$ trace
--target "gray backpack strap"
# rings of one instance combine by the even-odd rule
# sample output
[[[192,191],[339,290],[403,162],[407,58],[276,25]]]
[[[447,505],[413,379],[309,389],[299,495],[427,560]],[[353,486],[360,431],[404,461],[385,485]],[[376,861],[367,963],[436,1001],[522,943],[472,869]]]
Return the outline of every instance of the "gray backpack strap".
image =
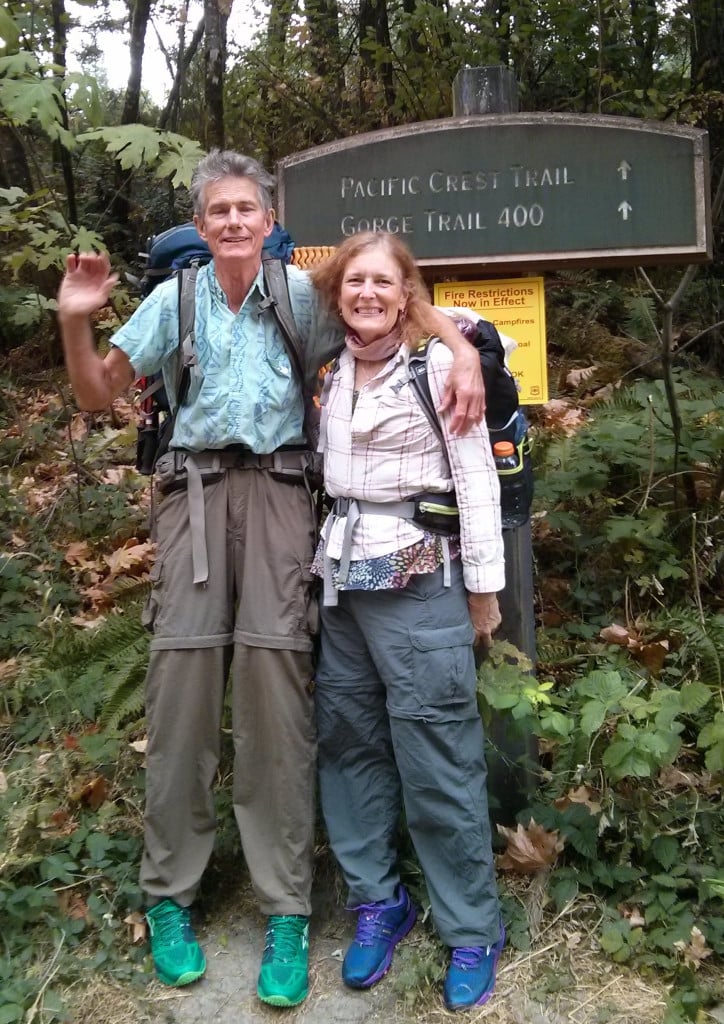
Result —
[[[286,266],[282,260],[268,256],[263,256],[262,262],[265,285],[270,296],[259,305],[259,312],[271,309],[283,336],[294,372],[302,386],[305,378],[304,369],[304,356],[302,340],[295,321],[290,301],[286,270]]]
[[[177,368],[175,386],[175,406],[163,426],[154,463],[167,451],[173,436],[177,414],[180,407],[184,402],[188,393],[191,379],[191,367],[197,362],[194,348],[195,338],[195,289],[198,266],[193,265],[177,272],[178,292],[178,309],[179,337],[177,353]]]
[[[305,361],[303,343],[295,321],[290,299],[287,279],[286,266],[282,260],[263,254],[262,263],[265,285],[269,296],[258,305],[259,314],[271,310],[282,334],[294,374],[302,391],[304,414],[304,432],[310,451],[316,452],[319,434],[319,415],[314,405],[314,396],[306,386]]]
[[[196,364],[195,343],[195,291],[198,266],[193,265],[188,268],[178,271],[178,311],[179,335],[178,362],[176,384],[176,406],[174,417],[179,407],[185,400],[190,385],[191,367]]]

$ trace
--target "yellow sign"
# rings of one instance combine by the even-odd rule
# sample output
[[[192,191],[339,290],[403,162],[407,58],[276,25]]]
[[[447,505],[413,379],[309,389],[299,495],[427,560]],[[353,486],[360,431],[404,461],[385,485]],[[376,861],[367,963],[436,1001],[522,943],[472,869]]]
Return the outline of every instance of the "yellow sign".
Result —
[[[474,311],[495,325],[501,335],[513,340],[517,345],[508,358],[509,367],[520,389],[520,404],[542,404],[548,400],[544,281],[542,277],[518,277],[520,278],[439,283],[434,285],[434,301],[437,306],[465,307]]]

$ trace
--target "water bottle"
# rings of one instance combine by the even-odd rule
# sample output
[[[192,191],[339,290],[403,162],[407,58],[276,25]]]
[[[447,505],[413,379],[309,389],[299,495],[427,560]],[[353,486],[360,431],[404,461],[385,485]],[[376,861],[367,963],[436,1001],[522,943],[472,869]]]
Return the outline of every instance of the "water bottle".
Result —
[[[510,441],[496,441],[493,446],[494,459],[500,482],[501,498],[501,519],[504,530],[521,526],[527,521],[531,497],[529,481],[524,460],[522,443],[518,448]]]

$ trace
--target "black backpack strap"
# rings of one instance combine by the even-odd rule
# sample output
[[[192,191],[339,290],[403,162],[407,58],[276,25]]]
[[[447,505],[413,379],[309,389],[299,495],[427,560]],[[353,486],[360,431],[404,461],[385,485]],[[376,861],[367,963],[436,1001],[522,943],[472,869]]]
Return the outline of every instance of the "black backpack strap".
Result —
[[[431,337],[421,343],[416,350],[410,352],[408,359],[408,379],[414,390],[419,403],[430,424],[438,437],[445,450],[445,443],[441,427],[432,397],[428,376],[428,365],[427,361],[430,350],[438,339]]]

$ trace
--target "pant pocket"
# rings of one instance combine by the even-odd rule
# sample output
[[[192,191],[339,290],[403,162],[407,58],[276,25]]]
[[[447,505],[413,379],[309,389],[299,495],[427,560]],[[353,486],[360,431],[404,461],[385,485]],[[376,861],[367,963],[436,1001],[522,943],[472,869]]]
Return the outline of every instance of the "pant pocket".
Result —
[[[476,673],[472,646],[474,635],[470,622],[455,626],[410,630],[414,674],[413,685],[415,696],[422,706],[438,707],[475,701]]]
[[[141,623],[149,632],[153,633],[161,603],[163,576],[163,565],[162,560],[157,558],[149,575],[152,586],[151,592],[148,596],[141,614]]]

